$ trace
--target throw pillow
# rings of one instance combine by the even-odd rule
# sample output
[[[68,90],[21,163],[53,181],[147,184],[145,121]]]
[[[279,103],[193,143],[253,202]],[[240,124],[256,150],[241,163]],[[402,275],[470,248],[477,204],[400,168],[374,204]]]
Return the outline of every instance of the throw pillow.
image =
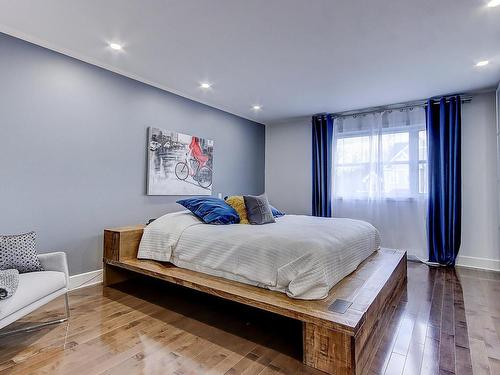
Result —
[[[257,224],[257,225],[275,222],[268,200],[265,194],[259,196],[255,196],[245,195],[244,200],[247,211],[248,219],[251,224]]]
[[[25,234],[13,235],[0,235],[0,270],[13,269],[17,269],[21,273],[40,271],[44,271],[39,261],[36,249],[36,232],[30,232]]]
[[[237,212],[240,219],[240,224],[249,224],[248,218],[247,216],[247,212],[243,196],[230,196],[225,199],[226,203],[230,205]]]
[[[275,206],[270,205],[271,210],[273,215],[275,218],[280,217],[285,215],[286,214],[274,207]]]
[[[237,212],[229,205],[221,199],[213,197],[197,197],[176,201],[189,210],[196,216],[208,224],[234,224],[239,223],[239,217]]]

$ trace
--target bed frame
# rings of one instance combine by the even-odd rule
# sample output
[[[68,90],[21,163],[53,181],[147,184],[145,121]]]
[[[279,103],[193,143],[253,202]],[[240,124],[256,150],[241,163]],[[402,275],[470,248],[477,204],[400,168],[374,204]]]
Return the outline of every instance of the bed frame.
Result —
[[[135,273],[142,274],[281,315],[303,321],[303,362],[307,365],[333,375],[360,374],[368,374],[369,367],[406,284],[407,272],[406,251],[383,249],[373,254],[360,265],[357,270],[345,278],[331,289],[327,298],[322,300],[308,301],[292,299],[284,294],[197,272],[180,268],[168,263],[137,259],[137,253],[144,226],[132,226],[104,230],[104,285],[109,286],[133,277]]]

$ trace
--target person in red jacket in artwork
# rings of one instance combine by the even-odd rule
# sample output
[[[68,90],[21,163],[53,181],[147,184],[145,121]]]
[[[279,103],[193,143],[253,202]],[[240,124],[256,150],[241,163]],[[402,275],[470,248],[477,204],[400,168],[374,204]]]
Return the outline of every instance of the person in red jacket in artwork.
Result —
[[[209,159],[208,155],[203,154],[203,152],[199,144],[199,140],[198,138],[193,136],[190,144],[189,147],[190,152],[193,157],[197,160],[199,164],[199,168],[205,166]]]
[[[178,161],[175,167],[175,174],[178,179],[182,181],[186,180],[188,176],[192,176],[193,178],[202,188],[207,189],[212,185],[212,171],[211,167],[207,165],[210,159],[210,156],[203,153],[200,143],[199,138],[193,136],[186,152],[186,157],[185,161]],[[193,159],[198,162],[198,166],[193,166]]]

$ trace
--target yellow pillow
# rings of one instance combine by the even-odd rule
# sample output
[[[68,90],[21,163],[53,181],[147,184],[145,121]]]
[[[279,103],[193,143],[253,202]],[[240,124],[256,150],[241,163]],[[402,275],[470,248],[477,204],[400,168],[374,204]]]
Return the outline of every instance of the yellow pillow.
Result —
[[[245,204],[243,196],[230,196],[226,199],[226,203],[230,205],[238,214],[240,218],[240,224],[250,224],[248,220],[246,207]]]

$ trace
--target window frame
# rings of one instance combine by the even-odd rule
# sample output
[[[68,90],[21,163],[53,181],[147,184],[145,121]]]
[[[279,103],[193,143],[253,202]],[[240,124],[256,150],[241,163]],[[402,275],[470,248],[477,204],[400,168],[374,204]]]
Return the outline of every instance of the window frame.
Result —
[[[409,171],[409,188],[408,195],[384,195],[382,199],[387,200],[410,200],[424,198],[428,192],[427,178],[425,181],[426,185],[424,191],[420,193],[420,166],[424,165],[426,171],[428,168],[428,162],[427,157],[420,159],[420,132],[424,132],[426,137],[426,150],[428,145],[427,138],[427,131],[425,122],[416,124],[400,126],[384,127],[376,134],[370,129],[362,130],[335,132],[334,138],[333,155],[333,162],[334,168],[343,167],[352,167],[367,166],[372,163],[368,162],[345,163],[339,164],[336,160],[335,152],[338,146],[338,140],[350,138],[373,137],[378,137],[387,134],[408,133],[408,161],[396,161],[386,162],[382,161],[383,166],[398,165],[408,165]],[[340,196],[334,197],[334,199],[355,200],[369,198],[369,194],[360,194],[358,195]],[[335,170],[332,177],[335,179]]]

